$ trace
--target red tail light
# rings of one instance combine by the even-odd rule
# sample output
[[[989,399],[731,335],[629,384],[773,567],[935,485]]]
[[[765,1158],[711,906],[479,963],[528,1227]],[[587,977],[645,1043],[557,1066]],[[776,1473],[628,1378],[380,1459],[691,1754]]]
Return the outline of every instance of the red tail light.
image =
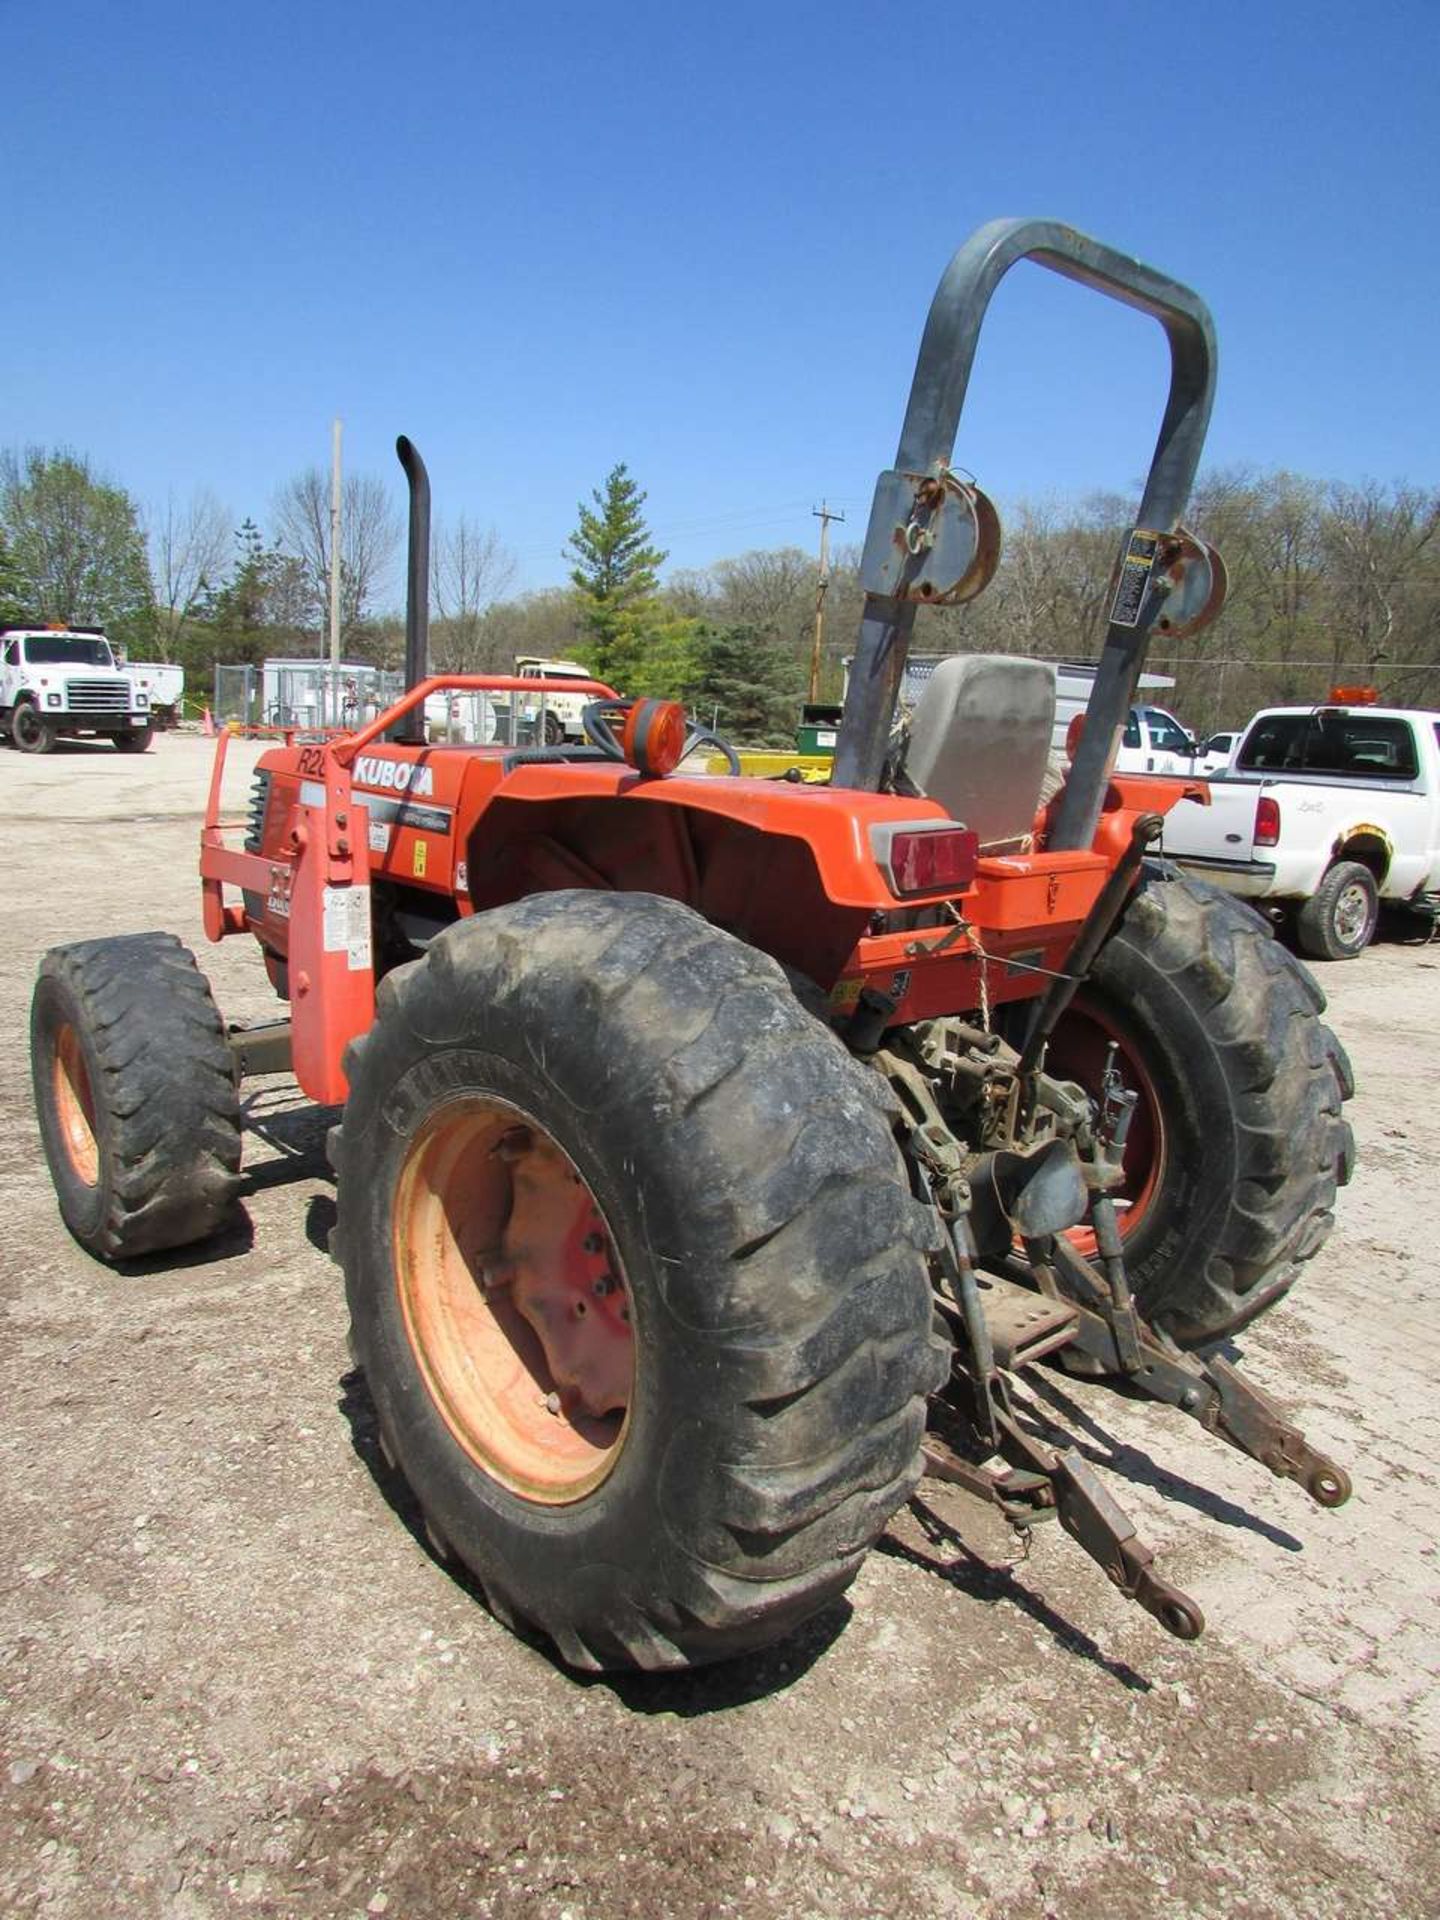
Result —
[[[895,895],[962,891],[974,880],[978,858],[978,835],[962,826],[918,824],[914,826],[872,827],[872,839],[876,860]]]
[[[1258,847],[1273,847],[1277,845],[1280,837],[1280,808],[1278,800],[1270,796],[1262,796],[1258,801],[1255,825],[1254,844]]]

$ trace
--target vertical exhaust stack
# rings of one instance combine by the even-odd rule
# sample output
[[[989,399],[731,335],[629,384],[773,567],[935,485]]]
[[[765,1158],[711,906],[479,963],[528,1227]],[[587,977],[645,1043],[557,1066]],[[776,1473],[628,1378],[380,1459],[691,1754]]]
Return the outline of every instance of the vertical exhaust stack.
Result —
[[[414,444],[404,435],[397,437],[396,452],[406,476],[409,492],[405,667],[403,675],[406,693],[428,676],[428,625],[430,529],[430,486],[425,464]],[[393,730],[392,738],[403,744],[424,744],[425,732],[423,708],[418,707],[402,717]]]

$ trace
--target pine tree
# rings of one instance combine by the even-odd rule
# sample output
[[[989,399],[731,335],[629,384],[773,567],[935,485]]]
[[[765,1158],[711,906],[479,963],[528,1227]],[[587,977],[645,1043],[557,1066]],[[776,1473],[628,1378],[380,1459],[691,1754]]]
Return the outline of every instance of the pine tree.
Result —
[[[747,743],[792,743],[801,693],[801,668],[793,655],[757,633],[752,625],[700,626],[695,639],[696,672],[690,688],[690,706],[698,718],[706,724],[715,712],[719,730]]]
[[[565,550],[574,563],[570,576],[580,603],[580,618],[589,637],[589,664],[600,679],[608,678],[622,659],[643,647],[646,608],[658,592],[658,569],[668,555],[652,545],[642,511],[646,497],[621,462],[612,469],[602,488],[592,491],[593,508],[579,504],[579,523]]]

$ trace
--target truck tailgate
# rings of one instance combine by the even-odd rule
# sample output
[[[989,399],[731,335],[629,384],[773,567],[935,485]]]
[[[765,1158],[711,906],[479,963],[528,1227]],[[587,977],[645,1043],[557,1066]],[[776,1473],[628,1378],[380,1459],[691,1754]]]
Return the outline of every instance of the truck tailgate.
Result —
[[[1217,880],[1232,876],[1254,881],[1246,890],[1260,892],[1273,874],[1273,863],[1263,855],[1257,860],[1255,845],[1256,815],[1263,788],[1259,782],[1215,781],[1209,784],[1210,805],[1194,800],[1182,800],[1165,816],[1161,852],[1200,875],[1210,871]]]

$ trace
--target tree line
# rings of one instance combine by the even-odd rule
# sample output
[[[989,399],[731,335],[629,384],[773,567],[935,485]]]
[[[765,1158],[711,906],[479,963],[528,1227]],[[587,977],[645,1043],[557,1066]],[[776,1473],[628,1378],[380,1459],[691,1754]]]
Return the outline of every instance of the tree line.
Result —
[[[796,546],[753,552],[661,578],[667,555],[650,534],[643,491],[621,463],[581,502],[566,550],[568,585],[515,596],[515,561],[496,532],[464,516],[435,522],[432,556],[432,666],[446,672],[510,671],[517,653],[574,658],[624,691],[684,699],[700,718],[747,740],[788,740],[804,693],[816,619],[817,559]],[[1230,573],[1226,608],[1211,627],[1149,660],[1177,684],[1159,698],[1201,733],[1242,722],[1258,705],[1322,700],[1333,683],[1372,683],[1390,703],[1440,707],[1440,494],[1416,486],[1325,483],[1288,473],[1229,470],[1202,476],[1186,520],[1219,548]],[[330,594],[329,477],[315,467],[278,489],[266,525],[234,517],[204,488],[145,517],[129,493],[76,452],[32,449],[0,455],[0,620],[103,624],[134,656],[178,660],[197,699],[209,689],[215,663],[321,655],[327,644]],[[1023,501],[1006,511],[1002,559],[989,591],[965,608],[922,610],[916,625],[916,650],[1016,652],[1060,659],[1093,659],[1102,641],[1112,573],[1131,503],[1107,493],[1076,502]],[[397,572],[402,520],[383,482],[362,473],[345,480],[339,586],[344,657],[398,667],[403,656],[403,616],[378,602]],[[857,547],[832,555],[825,601],[820,697],[838,701],[863,602]]]

